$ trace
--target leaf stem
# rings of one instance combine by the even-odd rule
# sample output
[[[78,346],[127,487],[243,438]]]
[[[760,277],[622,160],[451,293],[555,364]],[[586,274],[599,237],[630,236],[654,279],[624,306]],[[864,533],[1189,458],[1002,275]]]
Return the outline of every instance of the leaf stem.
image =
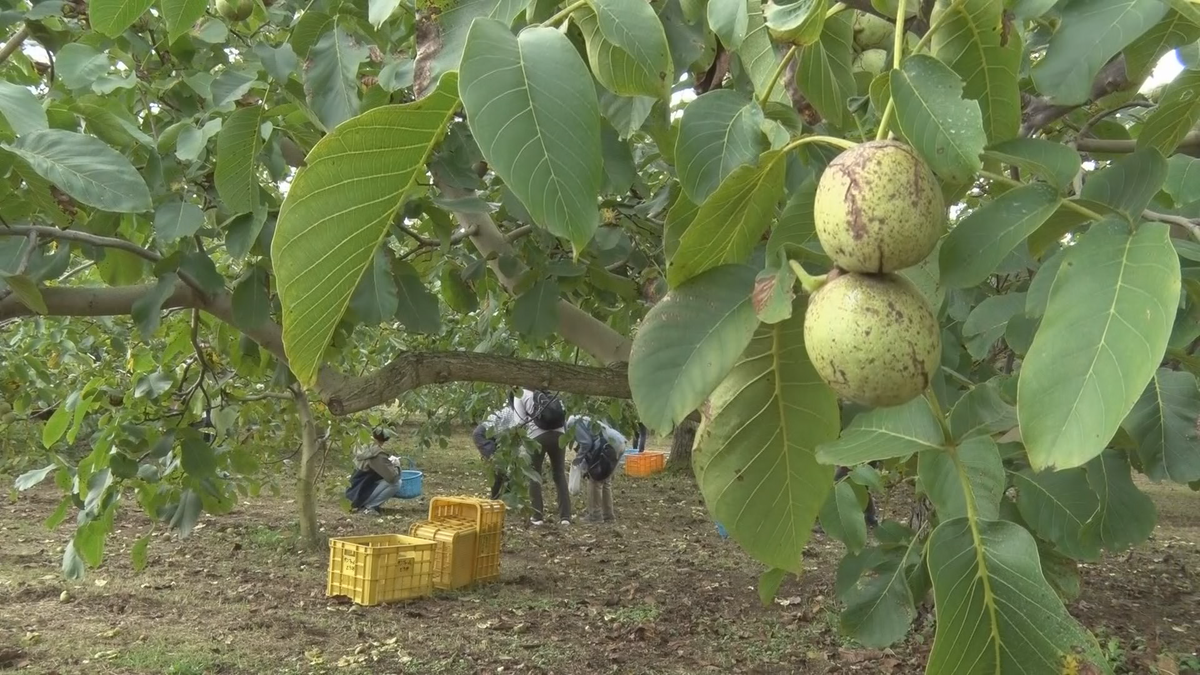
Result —
[[[889,98],[881,118],[880,124],[878,128],[875,140],[879,141],[884,140],[889,132],[890,121],[894,111],[894,103],[889,90]]]
[[[924,396],[931,410],[937,419],[941,428],[946,446],[952,449],[954,446],[954,439],[950,428],[946,420],[945,415],[935,394],[931,387],[925,391]]]
[[[760,106],[765,106],[782,75],[789,63],[796,55],[798,51],[798,46],[793,45],[788,51],[778,65],[773,74],[762,96],[759,101]]]
[[[1097,221],[1102,220],[1104,216],[1075,202],[1068,199],[1061,199],[1059,204],[1089,219]],[[990,180],[1008,185],[1014,187],[1020,187],[1025,184],[1021,182],[1003,175],[987,171],[980,171],[979,175]]]
[[[894,33],[892,70],[900,70],[903,53],[903,45],[905,32],[905,21],[907,0],[899,0]],[[876,136],[876,141],[883,141],[889,132],[890,122],[895,110],[894,97],[889,87],[888,101],[883,112]]]
[[[825,15],[825,19],[829,19],[847,9],[849,8],[845,3],[839,2],[829,8]]]
[[[555,25],[569,17],[573,12],[587,4],[587,0],[576,0],[561,11],[555,14],[539,25],[543,27],[555,27]]]
[[[857,146],[855,142],[831,136],[813,135],[808,136],[804,136],[793,141],[783,148],[781,155],[801,146],[812,143],[823,143],[847,150]]]
[[[789,260],[789,264],[793,272],[799,280],[804,291],[810,294],[815,293],[822,286],[826,283],[828,275],[823,275],[815,276],[808,274],[798,262],[794,260]]]

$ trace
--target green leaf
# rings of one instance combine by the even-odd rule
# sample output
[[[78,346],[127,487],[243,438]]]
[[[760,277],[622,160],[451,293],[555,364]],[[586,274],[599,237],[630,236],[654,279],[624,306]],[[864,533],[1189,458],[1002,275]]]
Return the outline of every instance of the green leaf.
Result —
[[[1064,144],[1043,139],[1017,138],[990,146],[984,153],[985,159],[1001,161],[1033,174],[1047,181],[1061,192],[1070,186],[1080,170],[1082,160],[1078,152]]]
[[[1161,153],[1152,148],[1143,148],[1111,163],[1105,168],[1090,175],[1081,192],[1081,197],[1098,202],[1114,209],[1135,220],[1139,219],[1143,211],[1164,184],[1167,174],[1167,164]]]
[[[92,0],[88,6],[89,18],[92,29],[110,38],[115,38],[120,35],[144,14],[153,5],[153,0]]]
[[[664,255],[669,264],[678,249],[679,243],[683,235],[694,221],[699,209],[686,195],[680,193],[668,212],[664,228]]]
[[[956,72],[963,79],[963,92],[966,98],[978,101],[987,138],[993,143],[1008,140],[1017,135],[1021,119],[1021,104],[1017,78],[1024,50],[1019,31],[1011,31],[1004,25],[1003,4],[992,0],[938,0],[930,21],[940,26],[931,40],[932,54]]]
[[[378,29],[394,14],[396,9],[400,6],[402,0],[369,0],[368,5],[368,19],[370,23],[374,28]]]
[[[1090,99],[1092,83],[1102,67],[1115,55],[1162,19],[1166,11],[1166,4],[1158,0],[1069,0],[1062,9],[1057,30],[1051,39],[1044,57],[1033,65],[1030,72],[1036,89],[1055,103],[1062,105],[1081,105]]]
[[[75,42],[63,45],[55,57],[55,75],[70,90],[90,89],[95,81],[109,72],[111,64],[107,55],[86,44]]]
[[[173,43],[181,36],[187,33],[200,18],[204,16],[208,3],[204,0],[161,0],[162,15],[167,25],[168,33],[168,43]]]
[[[912,591],[908,582],[908,577],[914,566],[920,563],[920,548],[915,545],[919,539],[914,537],[909,547],[900,553],[889,552],[852,586],[838,592],[846,607],[839,616],[842,633],[869,648],[883,648],[902,640],[908,633],[916,614]],[[873,551],[869,549],[859,556],[869,556]]]
[[[150,210],[152,206],[150,194],[145,182],[127,158],[94,137],[59,129],[46,129],[25,134],[10,145],[4,144],[4,148],[24,159],[38,175],[53,183],[79,202],[102,210],[121,213],[136,213]]]
[[[853,54],[853,25],[852,12],[842,12],[826,20],[820,39],[815,43],[800,48],[796,56],[797,62],[795,81],[798,89],[828,123],[836,128],[845,128],[853,119],[847,104],[848,98],[856,94],[852,70]]]
[[[14,484],[15,489],[19,491],[25,491],[39,484],[43,481],[52,473],[59,468],[58,464],[51,464],[43,468],[29,471],[19,476],[16,480]]]
[[[772,151],[762,156],[757,166],[743,165],[734,170],[700,206],[694,220],[682,235],[667,271],[668,282],[675,287],[705,271],[722,265],[744,263],[761,239],[764,231],[771,225],[776,205],[783,193],[785,168],[782,151]]]
[[[814,204],[817,184],[815,180],[807,180],[798,188],[792,192],[771,232],[766,249],[768,257],[774,256],[778,251],[782,250],[792,257],[828,265],[828,259],[822,251],[815,229]]]
[[[674,68],[665,33],[658,16],[648,3],[637,0],[589,0],[590,11],[578,10],[574,15],[584,34],[592,68],[601,84],[613,92],[623,96],[643,95],[648,97],[661,98],[668,93],[673,82]]]
[[[963,324],[962,331],[964,338],[968,338],[968,350],[973,358],[980,360],[986,356],[992,347],[1004,334],[1007,323],[1016,314],[1024,310],[1026,302],[1026,294],[1020,292],[988,297],[973,309]]]
[[[453,265],[449,265],[442,270],[440,277],[440,287],[443,298],[450,307],[459,313],[468,314],[478,309],[479,301],[475,291],[463,278],[461,269]]]
[[[1130,83],[1141,83],[1150,75],[1154,67],[1162,56],[1173,49],[1193,43],[1200,38],[1200,24],[1187,18],[1177,11],[1169,10],[1163,19],[1131,43],[1124,49],[1126,74]]]
[[[1200,192],[1200,160],[1182,155],[1173,155],[1168,161],[1168,171],[1163,190],[1169,194],[1176,204],[1181,205],[1194,199]]]
[[[502,22],[481,19],[472,24],[462,59],[460,91],[470,128],[486,161],[527,208],[537,224],[570,241],[576,251],[584,249],[600,223],[596,199],[604,177],[601,159],[599,107],[589,73],[569,39],[554,28],[528,27],[516,38]]]
[[[599,105],[603,116],[617,132],[619,137],[623,140],[629,139],[633,133],[641,129],[649,116],[655,103],[655,99],[643,96],[625,97],[619,96],[602,88],[597,91]],[[670,152],[671,148],[659,149],[665,152]]]
[[[953,451],[939,450],[922,452],[919,457],[918,472],[922,488],[936,508],[939,518],[946,519],[965,517],[969,512],[966,495],[960,473],[965,475],[971,491],[970,497],[980,518],[998,519],[1000,515],[1000,504],[1006,485],[1006,475],[997,444],[989,436],[974,436],[964,441]]]
[[[146,567],[148,555],[148,547],[152,534],[147,534],[139,537],[131,549],[131,560],[133,568],[137,572],[143,571]]]
[[[217,271],[214,260],[206,254],[201,252],[190,252],[183,256],[179,266],[180,271],[191,275],[205,292],[216,295],[225,289],[225,278]]]
[[[558,325],[558,303],[560,296],[557,280],[552,277],[537,281],[528,291],[518,297],[513,305],[512,319],[514,327],[522,334],[536,340],[544,339],[554,333]]]
[[[174,294],[178,281],[177,274],[171,273],[163,276],[156,282],[155,286],[132,303],[131,310],[131,317],[137,326],[144,341],[149,342],[152,338],[160,325],[163,304]]]
[[[702,204],[734,170],[743,165],[753,164],[768,146],[761,130],[764,120],[761,108],[744,94],[730,89],[719,89],[701,95],[685,107],[679,125],[679,133],[675,148],[675,163],[684,194],[695,204]]]
[[[444,76],[436,91],[413,103],[380,107],[367,112],[321,139],[308,155],[306,166],[297,173],[280,212],[272,244],[272,259],[283,312],[283,337],[291,370],[302,383],[312,384],[326,349],[352,295],[395,215],[418,180],[425,178],[425,163],[458,106],[455,75]],[[343,189],[354,184],[354,191]]]
[[[978,433],[990,434],[1006,432],[1017,426],[1016,409],[1001,398],[999,379],[993,379],[976,386],[964,394],[955,404],[950,413],[949,422],[952,434],[957,439],[963,439]]]
[[[233,291],[232,300],[233,317],[237,326],[245,330],[255,330],[270,320],[271,305],[268,288],[269,282],[266,272],[256,267],[236,284]]]
[[[1129,461],[1123,452],[1109,448],[1085,466],[1089,484],[1098,497],[1099,508],[1086,525],[1083,533],[1085,538],[1096,538],[1109,551],[1118,553],[1147,540],[1153,532],[1157,519],[1156,507],[1151,498],[1136,487],[1132,479]]]
[[[211,98],[214,106],[221,108],[234,103],[246,95],[257,81],[258,74],[257,69],[227,68],[220,73],[211,85]]]
[[[954,288],[968,288],[984,282],[1014,249],[1045,222],[1057,209],[1060,202],[1057,190],[1045,184],[1030,184],[1004,193],[978,208],[956,224],[942,243],[939,255],[942,284]]]
[[[758,584],[758,592],[761,604],[765,607],[769,607],[772,603],[787,573],[785,569],[771,568],[764,572],[760,576]]]
[[[1165,479],[1184,484],[1200,480],[1200,434],[1197,427],[1200,422],[1200,391],[1193,373],[1160,368],[1129,414],[1121,425],[1135,441],[1142,469],[1150,479],[1157,481]]]
[[[49,311],[41,292],[34,280],[25,275],[16,275],[12,276],[4,276],[0,278],[25,306],[39,314],[45,314]]]
[[[895,120],[903,135],[924,158],[939,177],[952,183],[965,183],[971,181],[982,165],[980,156],[987,141],[978,102],[962,99],[962,83],[957,74],[932,56],[917,54],[905,59],[900,70],[891,70],[890,85],[895,107]]]
[[[257,156],[262,146],[262,138],[259,132],[262,110],[259,105],[237,109],[224,123],[217,139],[217,152],[215,174],[215,186],[229,213],[245,213],[253,210],[258,188],[258,181],[255,170]]]
[[[1165,156],[1172,154],[1183,139],[1200,120],[1200,97],[1197,93],[1200,89],[1200,70],[1184,69],[1166,88],[1159,102],[1144,120],[1137,141],[1137,148],[1155,148]]]
[[[749,20],[748,3],[744,0],[707,0],[707,18],[709,26],[721,41],[728,51],[736,51],[741,45],[749,30]]]
[[[856,415],[837,441],[824,443],[817,448],[817,459],[823,464],[849,466],[880,460],[906,457],[928,450],[943,450],[944,440],[940,425],[924,397],[919,397],[899,406],[875,409]]]
[[[424,284],[418,271],[407,261],[395,261],[392,267],[398,290],[398,302],[397,317],[409,332],[436,334],[441,332],[440,312],[437,298]]]
[[[1162,358],[1172,329],[1181,286],[1179,267],[1166,224],[1143,224],[1132,236],[1096,226],[1070,248],[1052,286],[1045,315],[1020,372],[1017,403],[1021,432],[1032,465],[1038,470],[1049,467],[1069,468],[1085,464],[1103,450],[1148,384]]]
[[[144,259],[127,251],[116,249],[105,249],[103,258],[96,263],[96,268],[102,279],[110,286],[128,286],[136,284],[146,275],[148,264]]]
[[[363,323],[369,326],[374,326],[396,317],[399,306],[396,280],[393,276],[388,258],[382,248],[375,252],[370,269],[363,275],[350,300],[350,306],[356,317]]]
[[[36,97],[27,87],[0,80],[0,111],[14,132],[18,136],[48,128],[47,114]]]
[[[840,481],[835,484],[833,491],[827,497],[819,512],[821,527],[830,537],[845,544],[849,552],[858,553],[862,551],[866,542],[867,533],[863,509],[851,484],[845,481]]]
[[[763,16],[770,31],[781,33],[791,42],[798,45],[808,45],[817,41],[822,33],[828,8],[828,0],[800,0],[780,5],[771,0],[766,5]]]
[[[1014,484],[1018,491],[1017,504],[1022,518],[1039,537],[1054,544],[1064,554],[1079,560],[1097,560],[1100,554],[1100,543],[1097,537],[1085,536],[1084,527],[1100,507],[1098,499],[1088,482],[1086,472],[1079,468],[1056,471],[1044,471],[1036,473],[1027,470],[1013,475]]]
[[[273,78],[282,83],[286,83],[290,77],[300,67],[300,61],[292,45],[286,42],[277,47],[271,47],[268,43],[260,42],[254,45],[254,52],[259,58],[264,68]],[[381,70],[380,81],[384,81],[384,75]]]
[[[181,445],[181,465],[185,472],[195,478],[204,478],[215,474],[216,468],[216,456],[211,446],[207,443],[198,439],[184,439]]]
[[[53,446],[65,433],[70,421],[71,415],[65,403],[60,403],[44,426],[42,432],[42,444],[47,449]]]
[[[181,537],[187,537],[192,531],[200,516],[202,504],[200,496],[190,488],[182,490],[179,502],[176,507],[169,523],[171,529],[176,530]]]
[[[740,64],[752,82],[755,94],[760,99],[764,97],[767,88],[771,83],[780,62],[780,56],[776,51],[764,19],[763,4],[758,0],[746,0],[748,7],[748,31],[744,40],[736,51]],[[791,105],[784,87],[781,83],[775,86],[767,100]]]
[[[360,64],[368,58],[369,48],[348,33],[336,22],[333,29],[325,33],[313,47],[304,63],[304,79],[306,96],[313,110],[326,130],[331,131],[347,120],[357,115],[360,107],[358,71]]]
[[[470,27],[476,18],[493,18],[508,28],[528,4],[525,0],[417,0],[417,30],[422,32],[422,48],[418,50],[414,68],[416,74],[428,70],[428,82],[435,82],[446,72],[459,70]],[[440,39],[440,49],[428,49],[425,45],[436,45]]]
[[[297,56],[303,58],[307,57],[311,49],[326,32],[329,28],[333,21],[333,17],[328,14],[317,11],[305,11],[297,22],[291,33],[288,43],[292,46]]]
[[[751,299],[755,271],[747,266],[725,266],[711,270],[672,290],[649,310],[634,339],[629,365],[629,379],[632,396],[642,422],[657,433],[666,433],[700,406],[722,381],[750,343],[758,325]]]
[[[693,464],[705,503],[715,519],[723,524],[746,552],[763,563],[798,574],[802,570],[801,554],[818,512],[832,484],[832,469],[818,465],[813,452],[818,444],[836,438],[839,426],[836,396],[818,377],[808,360],[803,341],[804,299],[798,299],[790,320],[761,328],[728,376],[711,395],[707,414],[698,433]]]
[[[85,523],[78,528],[73,539],[75,550],[83,561],[93,568],[102,565],[105,540],[112,527],[113,517],[113,511],[111,507],[104,514]]]
[[[76,581],[80,580],[85,576],[86,568],[85,563],[76,551],[74,540],[68,542],[64,552],[62,564],[62,572],[65,578],[72,581]]]
[[[200,207],[190,203],[178,201],[170,201],[162,204],[156,209],[154,219],[154,228],[156,237],[161,241],[167,243],[183,238],[193,236],[205,223],[205,213]]]
[[[757,275],[752,295],[752,299],[757,317],[764,323],[773,324],[790,318],[795,295],[796,277],[788,265],[786,257],[780,255],[774,264],[770,264]]]
[[[237,215],[232,219],[227,228],[225,242],[227,252],[235,259],[241,259],[249,253],[262,234],[267,218],[267,211],[259,201],[252,212]],[[260,247],[265,250],[269,247],[269,240]]]
[[[925,672],[929,675],[962,675],[966,673],[1066,673],[1066,662],[1089,664],[1096,673],[1112,673],[1094,638],[1072,618],[1045,579],[1039,564],[1037,543],[1022,526],[1006,521],[959,518],[942,522],[933,533],[927,547],[928,565],[939,616],[954,618],[937,622],[935,639]]]

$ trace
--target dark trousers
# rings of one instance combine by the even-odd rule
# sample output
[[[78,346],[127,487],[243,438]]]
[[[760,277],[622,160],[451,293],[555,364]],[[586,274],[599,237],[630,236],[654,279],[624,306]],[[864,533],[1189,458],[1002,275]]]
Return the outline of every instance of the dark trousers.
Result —
[[[491,489],[490,498],[494,500],[499,499],[503,492],[506,481],[506,475],[501,470],[495,469],[495,478]]]
[[[571,506],[566,469],[565,450],[560,444],[561,433],[549,432],[536,439],[540,449],[531,459],[533,470],[541,477],[545,456],[549,457],[558,500],[560,520],[571,520]],[[544,520],[544,505],[541,481],[530,480],[529,488],[534,520]]]

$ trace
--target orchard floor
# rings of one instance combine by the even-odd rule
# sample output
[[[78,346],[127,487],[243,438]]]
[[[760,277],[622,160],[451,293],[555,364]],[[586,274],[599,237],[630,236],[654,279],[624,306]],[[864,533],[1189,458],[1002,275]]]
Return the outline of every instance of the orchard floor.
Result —
[[[154,535],[145,572],[133,571],[128,551],[150,522],[128,503],[107,548],[105,565],[77,584],[63,581],[57,571],[68,529],[48,532],[40,525],[58,503],[51,484],[0,503],[0,668],[41,673],[568,673],[799,673],[920,673],[934,630],[926,620],[905,643],[883,651],[865,649],[839,638],[832,584],[841,545],[816,535],[806,556],[806,575],[786,581],[774,605],[761,607],[755,589],[760,567],[714,531],[689,473],[668,473],[645,479],[617,478],[618,524],[529,529],[511,521],[506,531],[501,582],[464,592],[445,593],[407,604],[365,609],[323,597],[328,551],[298,552],[293,545],[294,504],[286,496],[249,499],[225,517],[206,517],[190,539]],[[1134,551],[1085,567],[1083,595],[1070,609],[1098,634],[1118,673],[1196,673],[1200,625],[1200,495],[1178,487],[1148,485],[1161,511],[1154,539]],[[480,492],[486,478],[466,438],[457,438],[446,451],[431,451],[421,459],[427,495]],[[328,535],[401,532],[426,509],[426,501],[394,502],[398,509],[382,519],[345,514],[327,493],[319,516]],[[907,496],[896,492],[882,503],[884,513],[907,516]]]

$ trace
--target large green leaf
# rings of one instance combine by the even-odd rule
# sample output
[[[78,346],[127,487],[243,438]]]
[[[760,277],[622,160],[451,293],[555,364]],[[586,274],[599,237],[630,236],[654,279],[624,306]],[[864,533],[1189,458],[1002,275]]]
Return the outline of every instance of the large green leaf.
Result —
[[[1083,535],[1085,539],[1095,538],[1110,552],[1121,552],[1148,539],[1154,529],[1157,519],[1156,507],[1151,498],[1136,487],[1132,479],[1129,460],[1123,452],[1109,448],[1087,464],[1086,471],[1089,484],[1098,497],[1099,508],[1086,525]]]
[[[1079,560],[1097,560],[1100,554],[1100,542],[1096,536],[1084,536],[1084,527],[1100,507],[1098,498],[1090,486],[1084,469],[1074,468],[1057,471],[1044,471],[1036,473],[1027,470],[1013,474],[1014,484],[1018,491],[1017,504],[1022,518],[1039,537],[1054,544],[1062,553]]]
[[[699,209],[685,194],[680,193],[669,210],[665,220],[663,237],[664,255],[669,265],[678,248],[680,240],[695,219]]]
[[[99,78],[109,72],[111,64],[107,55],[86,44],[75,42],[62,46],[55,57],[56,77],[71,90],[90,89],[93,83]]]
[[[0,112],[13,130],[18,136],[48,128],[47,116],[39,101],[28,88],[5,81],[0,81]]]
[[[658,16],[648,3],[637,0],[590,0],[590,9],[580,9],[574,16],[584,33],[590,62],[598,81],[614,93],[624,96],[642,95],[659,99],[668,93],[673,80],[674,68],[665,33]]]
[[[700,206],[695,218],[681,237],[667,271],[670,286],[675,287],[703,272],[720,265],[744,263],[773,221],[776,205],[783,193],[785,168],[781,151],[772,151],[762,156],[757,166],[743,165],[734,170]]]
[[[154,219],[154,228],[156,237],[163,242],[172,242],[182,238],[189,237],[196,233],[205,224],[205,213],[199,206],[190,203],[178,201],[170,201],[162,204],[156,209]]]
[[[263,143],[259,130],[262,119],[262,109],[259,105],[237,109],[224,123],[217,139],[217,153],[214,177],[217,190],[229,213],[239,214],[249,212],[253,209],[258,189],[258,181],[255,170],[257,157]]]
[[[79,202],[102,210],[121,213],[136,213],[152,209],[151,197],[145,182],[127,158],[94,137],[59,129],[46,129],[25,134],[12,143],[0,146],[24,159],[38,175],[54,184]]]
[[[361,278],[350,300],[350,307],[361,322],[369,326],[373,326],[393,319],[396,315],[399,303],[396,281],[393,275],[388,257],[382,249],[375,251],[370,268]]]
[[[630,138],[632,134],[642,128],[650,114],[655,104],[655,99],[643,96],[625,97],[616,95],[604,88],[599,88],[597,93],[602,115],[618,133],[619,138],[626,140]],[[668,162],[672,162],[670,154],[673,148],[660,148]]]
[[[92,29],[108,37],[113,38],[117,37],[138,20],[153,4],[153,0],[92,0],[88,6],[88,16]]]
[[[283,313],[283,336],[291,370],[302,383],[312,384],[326,349],[352,295],[401,203],[425,173],[425,163],[458,106],[455,75],[444,76],[436,91],[413,103],[374,108],[326,136],[309,153],[306,166],[297,173],[279,215],[272,245],[272,256]]]
[[[1166,179],[1168,169],[1166,161],[1161,153],[1153,148],[1142,148],[1112,163],[1107,167],[1090,175],[1081,193],[1081,197],[1103,204],[1125,214],[1136,222],[1142,212],[1162,187]]]
[[[693,463],[703,497],[713,516],[751,556],[769,565],[797,573],[802,570],[801,554],[819,510],[832,484],[833,469],[819,465],[814,457],[815,446],[835,438],[839,428],[836,396],[820,379],[809,362],[803,342],[804,299],[798,299],[791,320],[760,328],[740,360],[710,398],[708,410],[698,435]]]
[[[1018,413],[1023,441],[1034,469],[1075,467],[1085,464],[1103,450],[1144,390],[1161,361],[1173,324],[1181,286],[1179,264],[1165,224],[1144,224],[1131,236],[1096,225],[1067,253],[1052,286],[1045,315],[1019,374]]]
[[[821,444],[817,449],[817,459],[824,464],[851,466],[873,461],[906,457],[927,450],[938,450],[944,447],[944,439],[940,425],[924,397],[919,397],[903,405],[885,408],[878,408],[860,414],[855,417],[837,440]]]
[[[396,316],[408,331],[429,334],[438,334],[441,330],[440,310],[437,297],[425,286],[417,269],[405,261],[396,261],[393,265],[393,274],[397,284],[399,304]]]
[[[936,508],[940,518],[948,519],[968,516],[968,499],[974,502],[974,509],[982,519],[999,519],[1000,505],[1006,485],[1006,476],[997,444],[989,436],[973,436],[953,450],[935,450],[923,452],[919,455],[918,474],[922,487]],[[964,474],[970,490],[969,496],[961,478]]]
[[[817,184],[815,180],[809,179],[792,192],[771,232],[766,249],[769,258],[781,250],[794,257],[828,265],[828,259],[821,248],[815,229],[814,203]]]
[[[471,129],[485,159],[530,212],[534,221],[554,234],[568,239],[578,251],[589,242],[599,223],[597,198],[603,179],[601,156],[599,107],[590,74],[569,39],[553,28],[529,27],[517,37],[500,21],[480,19],[472,25],[462,59],[460,92]]]
[[[967,288],[984,282],[1009,254],[1056,211],[1060,202],[1056,189],[1044,184],[1031,184],[1004,193],[974,211],[957,223],[943,242],[939,253],[941,282],[951,288]]]
[[[521,333],[533,339],[543,339],[553,334],[558,325],[558,302],[560,298],[560,292],[557,280],[551,277],[539,281],[516,299],[513,308],[512,319],[514,327]]]
[[[963,439],[978,433],[990,434],[1006,432],[1017,426],[1016,409],[1002,399],[1000,393],[1000,380],[994,378],[971,389],[960,397],[950,412],[949,421],[952,434],[957,439]]]
[[[1026,304],[1026,293],[1015,292],[986,298],[970,312],[962,327],[962,334],[967,340],[967,348],[973,358],[980,360],[986,357],[994,343],[1004,335],[1007,324],[1014,315],[1022,312]]]
[[[742,67],[751,80],[755,94],[760,100],[764,97],[780,62],[780,56],[776,51],[764,19],[763,3],[758,0],[746,0],[748,8],[748,31],[745,38],[736,52]],[[774,101],[790,105],[783,83],[779,81],[766,100]]]
[[[741,45],[749,30],[749,18],[748,3],[744,0],[707,0],[707,20],[710,27],[728,51],[736,51]]]
[[[962,99],[962,82],[957,74],[933,57],[918,54],[905,59],[900,70],[891,70],[890,85],[895,107],[895,121],[904,136],[925,159],[940,178],[953,183],[968,183],[982,166],[980,156],[987,141],[978,102]]]
[[[132,303],[130,314],[138,328],[143,340],[149,342],[160,325],[162,314],[162,306],[175,291],[178,281],[178,275],[171,273],[163,276],[157,281],[154,287]]]
[[[335,22],[333,29],[325,33],[312,48],[304,64],[304,75],[305,91],[309,104],[326,130],[331,131],[344,122],[358,114],[360,107],[358,70],[361,63],[368,58],[369,48]]]
[[[1154,148],[1164,155],[1171,155],[1182,140],[1200,120],[1200,97],[1197,93],[1200,89],[1200,70],[1186,69],[1168,85],[1158,104],[1143,121],[1143,127],[1137,138],[1137,148]]]
[[[528,3],[522,0],[416,0],[417,26],[421,36],[414,68],[417,82],[434,83],[446,72],[458,70],[470,27],[476,18],[493,18],[508,27],[525,8]]]
[[[326,32],[333,22],[333,17],[326,13],[318,11],[305,11],[293,28],[288,42],[298,57],[302,58],[306,57],[317,42]]]
[[[1080,170],[1082,160],[1078,152],[1064,144],[1043,139],[1023,138],[1016,138],[988,147],[984,154],[984,158],[997,160],[1029,172],[1042,178],[1061,191],[1069,187]]]
[[[699,407],[725,377],[751,341],[758,323],[751,300],[755,272],[751,267],[738,265],[713,269],[672,290],[648,312],[639,329],[633,343],[629,367],[630,388],[642,422],[657,433],[665,433]]]
[[[1177,205],[1182,205],[1195,199],[1200,195],[1200,159],[1193,158],[1178,154],[1172,156],[1168,161],[1168,172],[1163,189]]]
[[[1081,104],[1089,100],[1093,81],[1100,69],[1116,54],[1162,19],[1166,11],[1166,4],[1160,0],[1069,0],[1062,9],[1057,31],[1053,35],[1044,57],[1035,63],[1031,69],[1033,81],[1038,90],[1055,103],[1063,105]]]
[[[271,305],[269,293],[269,279],[266,271],[256,267],[235,285],[232,298],[233,317],[238,326],[246,330],[254,330],[270,320],[271,316]]]
[[[1069,671],[1068,664],[1089,664],[1095,673],[1112,673],[1094,638],[1070,616],[1042,573],[1036,541],[1023,527],[1009,521],[956,519],[941,522],[929,540],[927,556],[939,617],[933,646],[925,671],[927,675],[997,675],[1015,673],[1054,675]]]
[[[766,139],[761,130],[764,120],[761,108],[745,94],[729,89],[719,89],[700,96],[686,106],[681,117],[675,149],[675,163],[683,191],[693,203],[702,204],[735,169],[743,165],[754,163],[767,146]]]
[[[1068,207],[1065,202],[1069,201],[1103,216],[1116,214],[1112,207],[1095,201],[1075,198],[1064,202],[1054,214],[1036,231],[1027,240],[1028,252],[1035,258],[1043,258],[1047,252],[1055,251],[1063,241],[1064,235],[1084,229],[1084,225],[1090,225],[1092,221],[1091,217],[1080,213]]]
[[[834,489],[827,497],[819,512],[821,527],[830,537],[845,544],[850,553],[860,553],[865,546],[867,533],[863,509],[851,484],[843,480],[835,484]]]
[[[162,15],[166,23],[168,32],[168,44],[174,42],[191,29],[197,20],[204,16],[208,3],[204,0],[161,0]]]
[[[829,5],[828,0],[800,0],[778,4],[771,0],[765,5],[764,18],[769,29],[786,37],[790,42],[800,45],[813,44],[821,35]]]
[[[951,67],[964,80],[963,93],[968,99],[978,100],[987,137],[993,143],[1004,141],[1017,135],[1021,119],[1021,107],[1018,77],[1023,51],[1019,33],[1004,26],[1003,4],[992,0],[938,0],[931,21],[940,27],[931,39],[932,54]]]
[[[1162,20],[1131,43],[1124,49],[1126,73],[1130,82],[1139,83],[1151,74],[1153,68],[1164,54],[1176,48],[1193,43],[1200,38],[1200,25],[1188,19],[1177,11],[1170,10]]]
[[[1160,368],[1122,424],[1137,445],[1142,469],[1153,481],[1166,479],[1183,484],[1200,480],[1200,403],[1200,393],[1195,376],[1188,372]]]
[[[856,93],[852,70],[853,52],[853,26],[851,12],[843,12],[827,20],[819,40],[810,45],[800,48],[796,56],[797,62],[795,81],[799,90],[827,122],[837,128],[843,128],[852,122],[852,117],[846,101]]]
[[[914,567],[921,564],[921,547],[916,545],[921,539],[913,536],[907,548],[892,548],[874,547],[856,556],[868,565],[853,585],[837,591],[846,606],[840,616],[840,626],[843,634],[870,648],[884,648],[904,638],[910,629],[916,613],[912,591],[908,581]]]
[[[145,276],[147,269],[147,261],[127,251],[116,249],[105,249],[103,257],[96,264],[97,271],[103,280],[110,286],[127,286],[136,284]]]
[[[36,282],[27,275],[16,275],[14,276],[5,276],[0,278],[25,306],[39,314],[45,314],[49,311],[41,292],[38,287]]]

